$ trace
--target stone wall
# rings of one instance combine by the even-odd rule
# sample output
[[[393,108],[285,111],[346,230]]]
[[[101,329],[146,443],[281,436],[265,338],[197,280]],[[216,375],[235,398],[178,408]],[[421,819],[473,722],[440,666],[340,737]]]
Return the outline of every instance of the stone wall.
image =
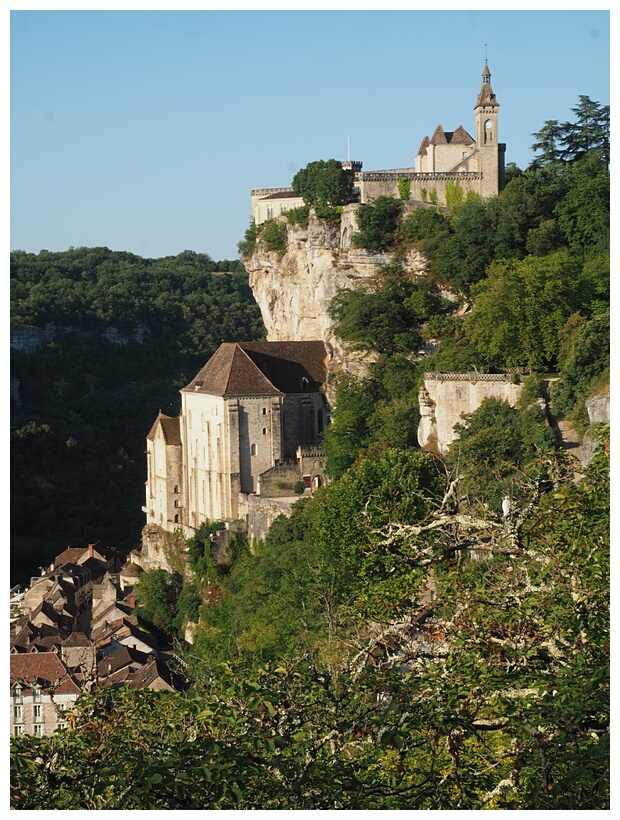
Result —
[[[506,401],[512,406],[516,406],[523,384],[517,383],[514,374],[483,374],[475,373],[426,373],[419,395],[419,402],[421,418],[418,429],[418,441],[421,447],[437,454],[444,454],[450,445],[457,437],[454,431],[454,426],[461,421],[462,415],[474,412],[485,398],[491,397]]]
[[[278,498],[267,498],[251,495],[239,500],[239,506],[243,508],[247,516],[247,536],[251,548],[255,543],[264,539],[272,523],[281,515],[288,518],[292,513],[292,507],[299,500],[301,496],[293,496]]]

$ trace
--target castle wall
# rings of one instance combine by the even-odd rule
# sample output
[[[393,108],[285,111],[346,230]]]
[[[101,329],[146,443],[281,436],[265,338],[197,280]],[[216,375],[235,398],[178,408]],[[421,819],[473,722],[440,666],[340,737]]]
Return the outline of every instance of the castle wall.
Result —
[[[419,393],[420,419],[418,430],[418,441],[421,447],[439,454],[444,454],[452,442],[458,437],[454,431],[454,426],[462,420],[462,415],[471,413],[478,409],[484,399],[490,397],[506,401],[512,406],[516,406],[523,385],[515,382],[511,374],[449,373],[427,373]]]

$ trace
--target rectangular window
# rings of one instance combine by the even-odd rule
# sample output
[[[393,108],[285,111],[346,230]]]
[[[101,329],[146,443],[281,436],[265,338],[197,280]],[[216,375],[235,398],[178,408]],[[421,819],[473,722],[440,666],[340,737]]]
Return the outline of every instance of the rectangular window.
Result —
[[[43,728],[41,724],[35,724],[33,728],[33,734],[36,736],[42,736],[42,728]]]
[[[23,727],[19,725],[15,726],[14,725],[13,732],[14,736],[18,736],[22,734],[23,730]]]
[[[41,705],[36,703],[33,707],[33,715],[34,719],[40,719],[41,717]]]
[[[17,686],[14,689],[14,700],[17,704],[22,702],[22,692],[21,687]]]
[[[22,720],[22,707],[21,705],[18,705],[14,706],[14,718],[17,722]]]
[[[59,723],[57,727],[58,730],[66,730],[68,725],[67,723]]]
[[[41,690],[39,689],[34,689],[33,692],[33,701],[36,702],[40,702],[41,700]]]

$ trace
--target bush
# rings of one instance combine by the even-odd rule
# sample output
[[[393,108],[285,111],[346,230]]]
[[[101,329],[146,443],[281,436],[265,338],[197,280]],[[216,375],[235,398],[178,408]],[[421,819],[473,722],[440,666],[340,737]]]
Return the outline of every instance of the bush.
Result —
[[[309,205],[304,205],[289,211],[285,214],[290,225],[299,225],[306,230],[308,227],[310,207]]]
[[[270,251],[282,253],[286,250],[287,244],[287,232],[286,223],[275,219],[265,221],[261,227],[260,237],[262,241]]]
[[[401,200],[405,201],[410,199],[411,189],[411,180],[407,178],[402,178],[398,180],[398,192]]]
[[[306,485],[303,479],[299,479],[294,483],[293,488],[294,493],[300,495],[306,490]]]
[[[377,252],[382,252],[388,250],[396,244],[399,220],[402,210],[402,202],[392,197],[380,196],[371,204],[361,205],[357,213],[357,221],[359,232],[353,235],[352,244],[356,247]]]
[[[244,235],[244,239],[239,241],[237,247],[242,258],[247,258],[251,256],[255,249],[259,230],[259,226],[252,220]]]

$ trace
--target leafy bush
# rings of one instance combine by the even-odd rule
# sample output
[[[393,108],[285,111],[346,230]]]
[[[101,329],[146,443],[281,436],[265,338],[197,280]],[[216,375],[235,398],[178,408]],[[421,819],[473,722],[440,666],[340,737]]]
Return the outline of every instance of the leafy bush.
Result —
[[[310,207],[309,205],[304,205],[290,210],[284,213],[290,225],[299,225],[306,230],[308,227]]]
[[[354,171],[350,169],[343,169],[342,163],[334,159],[326,161],[322,160],[309,163],[306,167],[297,172],[292,181],[292,187],[295,194],[302,197],[307,205],[314,206],[334,206],[346,204],[351,199],[354,181]]]
[[[401,200],[406,201],[410,199],[411,191],[411,180],[407,178],[402,178],[398,180],[398,190],[399,196]]]
[[[278,219],[273,219],[265,221],[261,226],[260,239],[267,247],[270,251],[274,251],[282,254],[286,250],[287,244],[287,232],[286,223]]]
[[[356,247],[377,252],[386,251],[395,246],[398,239],[397,232],[399,225],[399,221],[402,210],[402,202],[392,197],[380,196],[371,204],[364,204],[359,207],[357,214],[358,233],[353,234],[352,244]]]
[[[247,258],[251,257],[255,249],[260,227],[252,219],[249,226],[245,232],[244,239],[239,241],[237,247],[242,258]]]

